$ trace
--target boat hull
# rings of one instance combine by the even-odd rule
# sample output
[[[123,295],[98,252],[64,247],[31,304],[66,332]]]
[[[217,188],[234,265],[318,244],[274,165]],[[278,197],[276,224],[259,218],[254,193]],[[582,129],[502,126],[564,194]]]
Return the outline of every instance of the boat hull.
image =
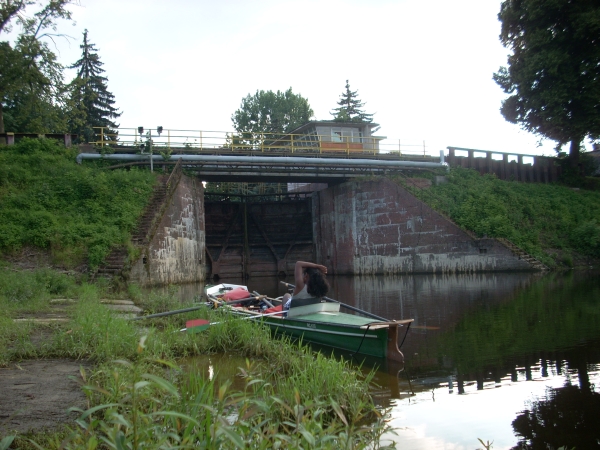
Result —
[[[276,316],[268,316],[256,319],[268,325],[272,332],[278,335],[285,335],[293,338],[334,348],[353,353],[401,362],[405,360],[398,346],[398,328],[401,324],[393,323],[383,323],[372,321],[368,323],[360,323],[362,318],[344,313],[334,314],[313,314],[296,317],[283,318]],[[338,323],[329,322],[333,316],[337,319]]]

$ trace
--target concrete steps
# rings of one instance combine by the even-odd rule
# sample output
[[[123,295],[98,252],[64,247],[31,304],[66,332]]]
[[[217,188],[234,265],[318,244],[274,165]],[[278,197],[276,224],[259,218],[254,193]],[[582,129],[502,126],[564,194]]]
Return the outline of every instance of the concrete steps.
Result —
[[[527,262],[533,269],[542,271],[545,270],[549,270],[549,268],[532,256],[530,255],[508,240],[504,238],[496,238],[497,241],[501,243],[513,252],[518,258]]]
[[[156,220],[160,220],[158,214],[167,197],[167,176],[159,176],[159,182],[155,187],[151,198],[142,215],[139,219],[133,234],[131,240],[134,245],[141,246],[147,245],[152,227]],[[128,254],[126,247],[115,247],[105,260],[105,263],[98,267],[97,271],[93,274],[92,279],[99,277],[110,278],[121,276],[127,262]]]

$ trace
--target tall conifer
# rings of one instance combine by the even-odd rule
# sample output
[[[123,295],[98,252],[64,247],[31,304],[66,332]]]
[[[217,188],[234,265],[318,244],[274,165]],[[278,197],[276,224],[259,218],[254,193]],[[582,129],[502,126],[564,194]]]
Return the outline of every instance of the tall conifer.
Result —
[[[82,57],[69,68],[77,69],[77,75],[70,85],[71,91],[71,103],[72,112],[70,122],[73,132],[77,133],[81,142],[99,141],[100,130],[93,127],[104,127],[105,140],[116,140],[116,128],[120,127],[112,121],[122,114],[113,106],[115,102],[113,94],[107,90],[107,78],[103,76],[104,70],[95,46],[88,41],[88,33],[87,28],[83,34]]]
[[[345,92],[341,94],[339,101],[336,103],[340,106],[334,109],[331,113],[334,117],[334,121],[339,122],[367,122],[369,123],[373,121],[373,114],[366,113],[361,109],[364,105],[358,98],[357,91],[351,91],[348,80],[346,79]]]

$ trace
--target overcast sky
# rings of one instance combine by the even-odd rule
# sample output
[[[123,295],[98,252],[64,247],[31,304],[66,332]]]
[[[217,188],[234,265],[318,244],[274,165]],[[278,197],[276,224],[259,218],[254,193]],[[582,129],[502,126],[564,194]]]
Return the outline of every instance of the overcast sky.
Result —
[[[433,152],[451,146],[529,154],[553,154],[553,142],[537,147],[538,138],[505,121],[499,111],[504,94],[492,79],[493,73],[506,63],[507,50],[499,43],[500,23],[497,18],[501,0],[257,0],[170,0],[81,0],[81,6],[73,7],[76,26],[62,25],[60,30],[76,38],[70,42],[58,41],[59,60],[70,65],[79,58],[83,30],[88,28],[89,40],[97,46],[109,80],[108,86],[123,114],[119,121],[122,127],[163,127],[173,129],[232,131],[231,116],[245,96],[258,90],[285,90],[289,88],[308,99],[318,120],[329,120],[347,80],[382,128],[376,133],[394,141],[423,143]]]

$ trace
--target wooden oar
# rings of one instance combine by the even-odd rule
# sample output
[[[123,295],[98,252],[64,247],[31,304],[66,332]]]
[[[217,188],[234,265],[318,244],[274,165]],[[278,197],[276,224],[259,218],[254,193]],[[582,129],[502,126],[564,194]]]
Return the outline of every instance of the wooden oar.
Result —
[[[193,334],[206,330],[209,326],[214,325],[218,325],[224,322],[210,322],[205,319],[194,319],[186,322],[186,328],[179,330],[181,332],[186,331]],[[284,313],[283,311],[279,311],[273,313],[261,314],[253,316],[245,317],[239,320],[248,320],[271,316]]]
[[[166,312],[147,315],[134,317],[129,319],[134,321],[139,320],[151,318],[162,317],[172,315],[189,312],[198,310],[207,307],[204,303],[203,305],[177,310],[170,311]]]
[[[331,302],[338,303],[342,306],[353,311],[360,313],[368,317],[376,319],[385,322],[391,322],[390,320],[376,315],[344,303],[328,297],[323,297],[326,301]],[[287,287],[291,288],[295,288],[295,285],[290,284],[283,281],[279,281]]]

